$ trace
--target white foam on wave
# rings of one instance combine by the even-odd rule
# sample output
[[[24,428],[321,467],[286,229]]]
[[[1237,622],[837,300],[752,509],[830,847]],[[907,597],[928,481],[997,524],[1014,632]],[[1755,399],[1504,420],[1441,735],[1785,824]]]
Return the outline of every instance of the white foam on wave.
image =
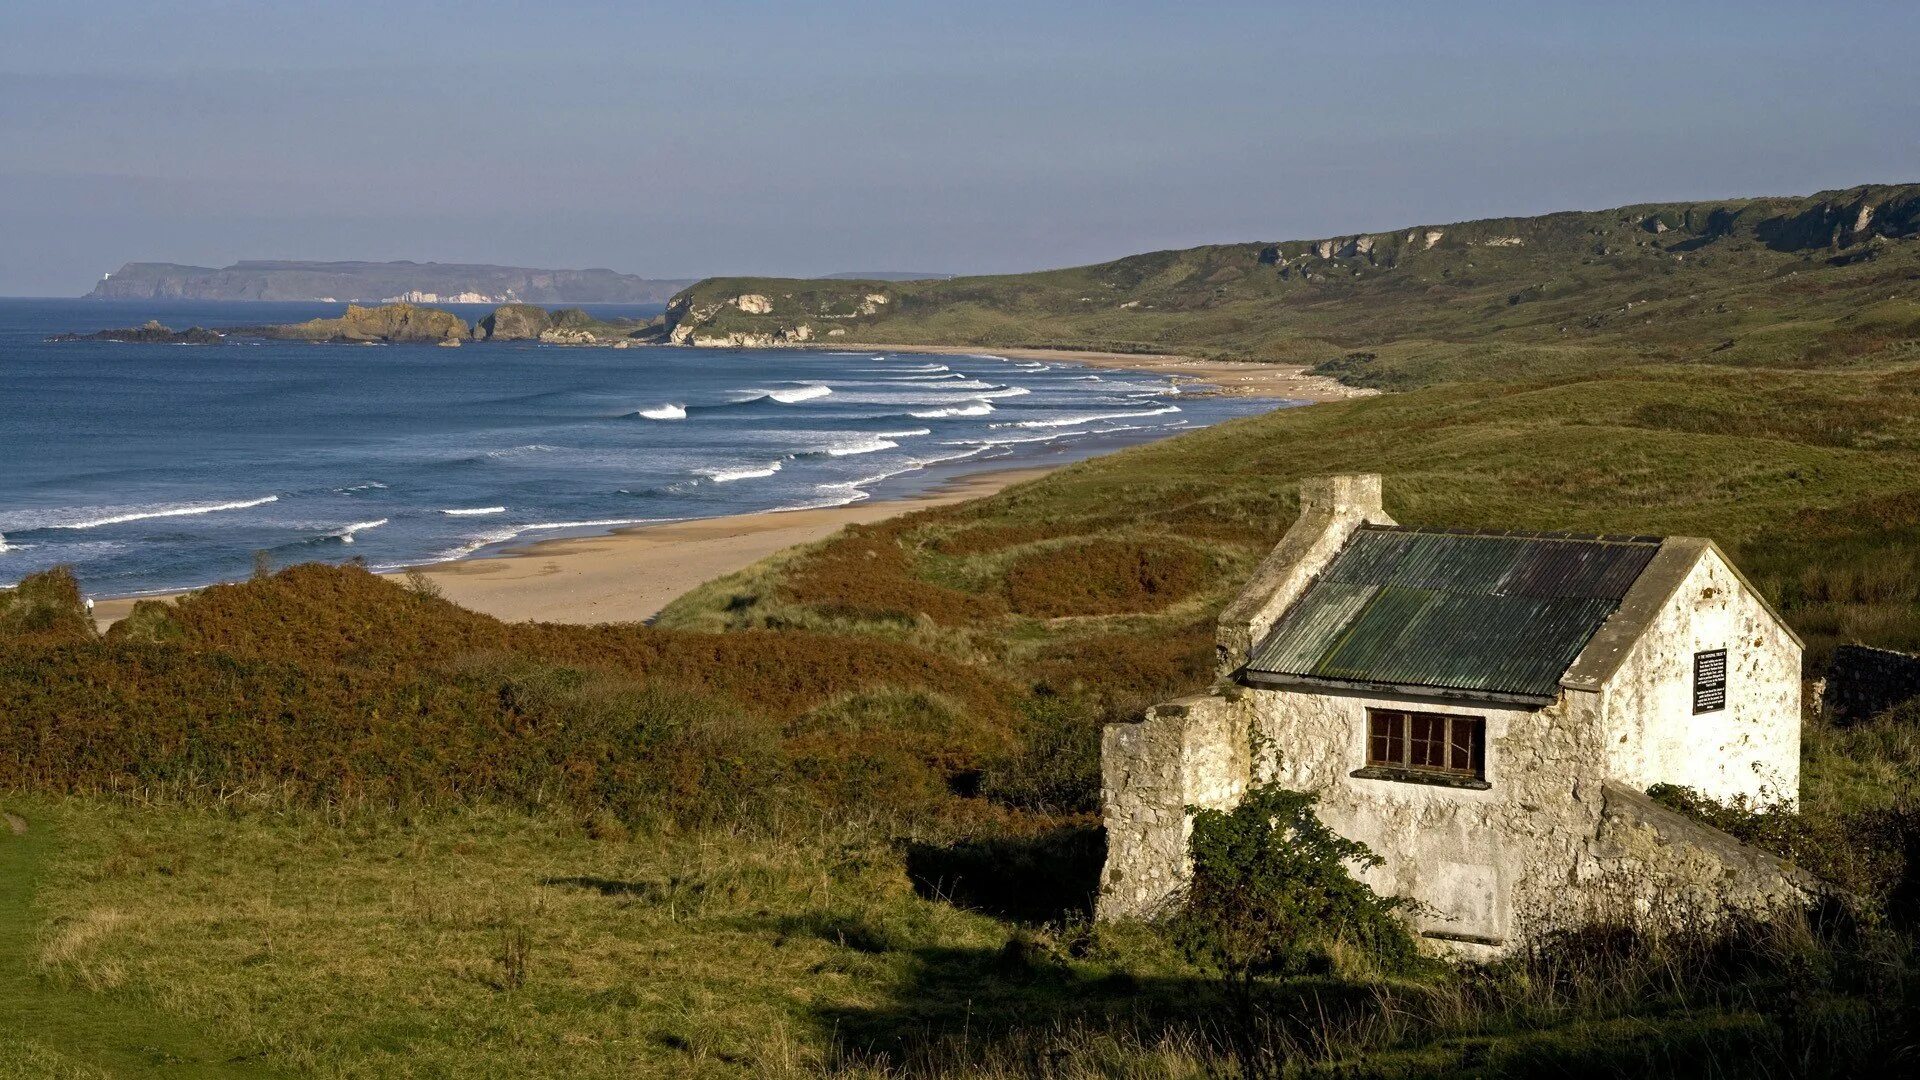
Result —
[[[801,387],[778,389],[767,392],[766,396],[782,404],[791,404],[827,396],[832,393],[831,388],[823,385],[814,384]]]
[[[834,457],[851,456],[881,451],[898,447],[898,443],[886,438],[875,436],[827,447],[824,453]]]
[[[218,503],[205,503],[133,509],[103,517],[69,523],[51,524],[43,527],[76,530],[87,529],[149,519],[188,516],[247,509],[279,501],[276,494],[255,499]]]
[[[949,376],[939,376],[939,382],[927,387],[932,390],[946,391],[961,390],[987,390],[1003,388],[1004,384],[999,384],[977,379],[971,379],[956,373]],[[957,379],[962,381],[948,382],[947,379]],[[898,380],[895,382],[904,382],[910,380]]]
[[[441,509],[440,513],[450,516],[484,516],[504,513],[507,508],[503,506],[496,506],[492,507]]]
[[[986,415],[994,411],[994,405],[985,401],[978,401],[968,405],[908,413],[911,417],[923,419]]]
[[[873,433],[874,438],[889,439],[908,438],[932,434],[929,428],[915,428],[917,429],[891,432],[877,432]]]
[[[0,553],[5,553],[11,551],[20,550],[21,545],[11,545],[7,542],[3,533],[0,533]]]
[[[1022,421],[996,425],[993,427],[1043,428],[1064,427],[1109,420],[1128,420],[1180,412],[1180,408],[1175,405],[1168,405],[1157,409],[1091,414],[1085,414],[1047,419]]]
[[[441,562],[460,559],[490,545],[509,541],[519,534],[520,528],[508,528],[482,534],[472,538],[460,545],[439,553],[426,561]]]
[[[824,493],[820,498],[805,502],[780,506],[757,512],[766,514],[837,507],[869,499],[871,495],[853,484],[842,482],[816,485],[815,491]]]
[[[1000,389],[983,392],[975,396],[985,399],[995,399],[1028,395],[1032,391],[1025,386],[1010,385]]]
[[[1038,372],[1043,371],[1050,370],[1051,365],[1035,362],[1020,362],[1015,365],[1021,368]]]
[[[355,542],[355,534],[380,527],[388,523],[389,519],[383,518],[371,521],[350,524],[328,535],[328,538],[337,540],[344,544],[351,544]]]
[[[553,446],[544,444],[528,444],[490,451],[486,452],[485,456],[491,458],[499,458],[517,456],[528,454],[554,452],[557,448]]]
[[[917,459],[918,463],[924,467],[954,461],[963,460],[978,455],[987,447],[979,446],[949,454]]]
[[[515,534],[528,532],[583,528],[599,528],[664,522],[678,519],[602,519],[583,521],[534,523],[520,526]]]
[[[945,445],[962,446],[971,446],[983,448],[1052,441],[1069,437],[1091,434],[1094,432],[1082,431],[1060,431],[1039,435],[1022,436],[1007,434],[948,441]]]
[[[1103,381],[1101,376],[1097,375],[1086,375],[1082,376],[1072,377],[1073,381]]]
[[[372,489],[386,489],[387,485],[377,481],[371,481],[366,483],[335,489],[339,493],[350,493]]]
[[[904,382],[933,381],[939,381],[955,379],[965,380],[969,377],[963,373],[949,372],[944,374],[924,375],[913,375],[901,376],[896,381]]]
[[[763,466],[753,466],[741,468],[702,470],[702,474],[717,483],[724,483],[747,479],[759,478],[771,476],[780,471],[783,462],[775,461]]]
[[[655,407],[638,410],[637,415],[643,418],[657,420],[668,420],[685,419],[687,415],[686,407],[681,404],[667,403]]]

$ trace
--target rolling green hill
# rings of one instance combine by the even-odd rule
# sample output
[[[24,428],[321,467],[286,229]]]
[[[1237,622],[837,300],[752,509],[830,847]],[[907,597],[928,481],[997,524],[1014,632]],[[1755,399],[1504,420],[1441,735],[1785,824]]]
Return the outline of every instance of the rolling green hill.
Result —
[[[1865,186],[1804,197],[1661,204],[1425,226],[1318,239],[1211,246],[1144,254],[1096,265],[1035,273],[926,282],[846,282],[753,278],[710,278],[674,296],[667,313],[674,339],[696,344],[814,342],[1064,347],[1307,363],[1356,384],[1396,389],[1450,379],[1565,374],[1624,363],[1712,361],[1737,366],[1794,366],[1840,355],[1859,358],[1908,347],[1920,331],[1920,303],[1912,286],[1920,264],[1920,185]]]

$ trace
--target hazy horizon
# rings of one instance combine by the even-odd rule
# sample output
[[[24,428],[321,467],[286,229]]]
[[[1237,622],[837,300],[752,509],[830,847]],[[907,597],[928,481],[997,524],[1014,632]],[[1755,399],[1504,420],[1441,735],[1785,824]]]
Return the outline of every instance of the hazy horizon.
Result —
[[[1783,194],[1920,178],[1919,75],[1897,52],[1920,31],[1920,7],[1908,4],[1619,4],[1558,11],[1491,3],[1320,8],[1229,3],[1172,11],[1137,3],[755,5],[335,4],[308,14],[231,2],[103,3],[16,11],[0,48],[0,134],[9,151],[0,165],[0,295],[76,296],[128,260],[221,266],[243,259],[394,259],[610,269],[664,279],[726,273],[816,275],[847,271],[1014,272],[1214,242],[1303,238],[1448,221],[1669,200]]]

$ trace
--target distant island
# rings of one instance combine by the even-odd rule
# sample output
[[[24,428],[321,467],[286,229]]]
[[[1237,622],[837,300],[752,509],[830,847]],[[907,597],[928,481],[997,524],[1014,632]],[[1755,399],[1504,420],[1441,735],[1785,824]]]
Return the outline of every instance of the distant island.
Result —
[[[103,278],[85,297],[92,299],[157,300],[461,303],[662,303],[694,282],[690,279],[649,279],[605,269],[561,270],[476,264],[246,260],[221,268],[154,262],[130,262]]]
[[[503,304],[471,325],[452,312],[402,301],[371,308],[351,303],[343,315],[289,324],[251,325],[175,330],[152,319],[140,326],[49,336],[49,342],[104,341],[139,344],[177,344],[218,345],[237,338],[361,344],[422,343],[457,346],[464,341],[536,341],[547,344],[626,347],[665,341],[664,319],[599,318],[579,308],[546,309],[529,304]]]

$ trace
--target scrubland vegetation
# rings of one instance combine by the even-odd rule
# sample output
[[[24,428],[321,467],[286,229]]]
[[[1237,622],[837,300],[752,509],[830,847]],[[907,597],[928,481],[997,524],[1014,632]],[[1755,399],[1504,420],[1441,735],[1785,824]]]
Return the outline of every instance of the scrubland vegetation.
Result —
[[[1584,244],[1662,246],[1539,263],[1551,245],[1462,249],[1447,289],[1379,267],[1350,269],[1368,286],[1284,303],[1314,326],[1256,324],[1227,281],[1222,306],[1149,311],[1167,346],[1196,326],[1224,354],[1327,359],[1345,378],[1404,391],[1246,419],[1077,465],[989,498],[865,526],[710,584],[677,601],[653,627],[507,625],[357,569],[302,566],[138,611],[100,639],[57,572],[0,595],[0,805],[27,827],[0,837],[0,1030],[0,1075],[1048,1076],[1844,1075],[1909,1067],[1920,1037],[1914,930],[1920,846],[1911,788],[1920,753],[1911,707],[1843,728],[1808,718],[1801,811],[1756,813],[1668,790],[1662,799],[1821,873],[1846,895],[1806,917],[1685,935],[1601,926],[1481,971],[1409,957],[1321,865],[1275,881],[1223,861],[1180,924],[1089,926],[1097,867],[1098,727],[1211,679],[1213,617],[1293,518],[1296,481],[1335,470],[1383,472],[1388,510],[1403,523],[1711,536],[1807,639],[1812,677],[1842,641],[1920,649],[1920,304],[1910,240],[1832,246],[1647,214]],[[1309,925],[1268,918],[1257,940],[1209,933],[1281,894],[1329,897]],[[978,308],[927,308],[924,331],[1003,310],[988,284],[959,282]],[[1237,319],[1258,348],[1219,330]]]

